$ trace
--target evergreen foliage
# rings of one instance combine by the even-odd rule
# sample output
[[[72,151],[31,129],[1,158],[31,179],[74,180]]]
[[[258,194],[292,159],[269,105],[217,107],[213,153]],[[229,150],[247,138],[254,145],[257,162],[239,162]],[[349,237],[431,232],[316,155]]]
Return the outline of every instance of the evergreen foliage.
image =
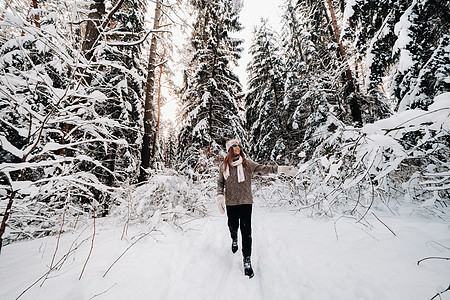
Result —
[[[117,126],[110,127],[107,131],[112,139],[122,139],[126,141],[128,146],[119,148],[116,144],[103,145],[103,143],[97,143],[85,150],[88,154],[103,162],[103,165],[111,171],[108,175],[104,171],[95,172],[96,176],[109,185],[116,185],[121,182],[133,182],[136,178],[136,171],[139,166],[140,151],[142,138],[142,101],[144,90],[144,79],[145,69],[140,58],[142,51],[142,44],[141,39],[145,34],[144,22],[145,6],[141,1],[125,1],[120,11],[112,16],[109,30],[106,34],[106,39],[96,44],[95,61],[92,65],[92,80],[88,90],[105,95],[105,100],[93,103],[93,109],[98,118],[103,118],[112,122],[117,122]]]
[[[212,157],[213,161],[223,148],[227,139],[238,138],[244,146],[246,146],[243,120],[240,114],[240,100],[242,88],[238,78],[231,69],[231,64],[236,64],[241,52],[239,46],[243,41],[230,36],[241,29],[238,17],[242,5],[240,1],[223,0],[219,1],[206,0],[190,2],[196,13],[191,41],[194,53],[185,77],[185,90],[182,100],[182,126],[179,137],[179,159],[180,169],[192,168],[197,170],[201,170],[206,167],[206,161]]]
[[[449,85],[444,83],[443,78],[449,73],[448,44],[450,9],[450,3],[441,0],[423,1],[412,0],[406,1],[383,1],[355,0],[353,6],[347,8],[349,12],[348,23],[350,27],[346,32],[346,37],[349,41],[354,40],[355,54],[358,59],[366,60],[367,73],[365,77],[365,86],[368,93],[381,97],[392,97],[393,105],[400,110],[409,109],[418,107],[426,110],[432,102],[434,97],[449,90]],[[383,83],[383,78],[390,79]]]
[[[145,25],[146,5],[140,0],[119,1],[93,0],[86,2],[33,2],[37,7],[26,12],[14,1],[0,9],[0,198],[0,243],[59,232],[77,223],[80,217],[106,216],[116,206],[120,215],[132,219],[131,212],[143,220],[156,216],[160,206],[174,218],[183,207],[195,202],[195,208],[186,208],[203,217],[204,208],[198,195],[213,195],[215,172],[224,155],[224,145],[228,139],[237,138],[251,157],[262,163],[294,164],[300,173],[289,180],[268,178],[272,183],[282,181],[290,193],[288,201],[320,215],[332,216],[336,212],[363,219],[377,200],[390,209],[385,199],[416,201],[432,214],[442,213],[449,204],[449,131],[448,110],[450,67],[449,2],[441,0],[382,0],[284,1],[281,38],[263,21],[256,29],[250,52],[252,59],[248,66],[249,84],[246,96],[233,69],[241,55],[240,21],[241,0],[190,0],[194,21],[190,43],[182,53],[186,65],[181,93],[174,92],[173,75],[164,62],[172,57],[171,42],[160,30],[158,44],[152,63],[154,78],[143,66],[144,49],[150,33]],[[143,100],[149,78],[160,106],[170,97],[181,98],[180,124],[159,123],[158,114],[151,108],[147,124],[153,143],[151,167],[164,174],[164,182],[154,176],[145,184],[134,185],[139,175],[140,157],[144,131]],[[193,175],[202,187],[192,194],[184,183],[174,190],[186,178],[175,171]],[[128,197],[138,191],[139,207],[133,206]],[[354,105],[360,110],[361,122],[356,122]],[[166,10],[160,24],[166,28]],[[178,170],[163,170],[162,160],[166,167]]]
[[[399,68],[396,73],[394,78],[395,84],[394,89],[394,93],[399,103],[399,109],[402,110],[408,107],[412,109],[417,107],[426,110],[433,102],[434,97],[442,93],[450,90],[450,83],[445,84],[443,78],[450,75],[450,48],[449,50],[450,28],[449,22],[450,16],[450,2],[442,0],[434,0],[432,1],[415,1],[409,6],[401,17],[398,25],[397,32],[399,39],[396,50],[400,52],[399,63],[404,68]],[[402,34],[406,34],[410,40],[403,44],[401,40]]]
[[[445,81],[449,79],[448,42],[448,22],[443,21],[446,13],[436,9],[436,5],[447,6],[439,1],[349,1],[353,9],[338,7],[338,1],[333,2],[337,17],[344,21],[345,41],[348,58],[347,63],[364,75],[357,88],[365,87],[364,91],[351,93],[348,98],[355,97],[361,108],[363,122],[379,124],[374,127],[368,124],[361,130],[348,125],[352,123],[345,98],[346,86],[339,84],[343,66],[338,62],[343,56],[335,56],[337,49],[330,38],[326,14],[322,14],[323,1],[286,1],[284,19],[283,37],[287,66],[286,97],[287,111],[291,112],[290,122],[293,129],[302,128],[292,148],[294,160],[301,158],[308,183],[303,204],[322,203],[325,209],[334,203],[347,202],[343,199],[359,199],[355,207],[361,203],[358,195],[370,194],[372,198],[364,200],[370,207],[375,198],[381,198],[398,190],[405,191],[411,198],[420,202],[445,206],[448,195],[444,190],[449,181],[442,177],[448,169],[448,157],[441,155],[448,150],[448,133],[446,129],[444,99],[449,96]],[[391,111],[386,103],[392,90],[396,104],[401,100],[400,110],[415,110],[390,117]],[[368,71],[360,68],[359,60],[365,61]],[[441,30],[427,22],[428,18],[435,24],[442,24]],[[344,15],[350,22],[350,27],[345,27]],[[405,186],[414,182],[414,192]],[[423,120],[432,114],[436,119]],[[432,27],[432,32],[429,36],[426,28]],[[431,171],[419,174],[421,169]],[[343,16],[336,8],[343,10]],[[313,59],[308,61],[308,53]],[[434,105],[438,98],[440,103]]]
[[[48,234],[55,230],[55,226],[68,211],[75,216],[79,214],[105,216],[114,202],[115,187],[131,182],[136,177],[141,121],[141,105],[143,72],[139,62],[140,43],[136,43],[143,34],[143,12],[135,9],[135,4],[127,2],[117,14],[112,14],[111,23],[105,23],[104,32],[88,52],[93,55],[88,62],[80,51],[82,41],[78,38],[82,28],[77,26],[69,27],[69,23],[82,24],[84,7],[72,6],[72,11],[68,12],[65,7],[49,2],[41,5],[37,11],[39,18],[32,15],[27,18],[16,11],[2,11],[3,38],[0,47],[0,105],[1,173],[0,177],[3,215],[2,226],[8,221],[6,240]],[[37,226],[41,229],[29,232],[30,226]]]
[[[291,135],[289,147],[293,163],[310,159],[315,148],[339,127],[352,124],[359,119],[359,113],[363,123],[375,121],[390,115],[390,111],[383,98],[376,95],[366,95],[359,91],[359,86],[349,66],[350,62],[348,50],[339,41],[339,28],[334,28],[330,25],[335,17],[341,20],[345,9],[342,1],[332,1],[334,15],[329,8],[323,1],[293,1],[287,0],[284,5],[283,24],[283,47],[286,58],[285,109],[287,113],[287,131]],[[358,32],[362,43],[364,34]]]
[[[333,42],[324,4],[320,1],[309,1],[299,2],[290,0],[285,2],[283,20],[283,46],[286,57],[286,68],[287,72],[285,86],[285,96],[284,100],[287,124],[287,131],[291,133],[289,149],[291,153],[291,161],[298,162],[310,158],[315,148],[327,135],[331,134],[343,121],[350,122],[351,118],[342,94],[344,86],[339,84],[342,71],[340,61],[337,55],[338,51],[337,44]]]
[[[177,135],[176,130],[173,123],[171,121],[170,123],[166,125],[167,136],[165,137],[164,142],[164,148],[165,152],[164,156],[165,166],[168,168],[174,168],[176,164],[176,159],[178,150],[177,147],[178,146],[177,139]]]
[[[249,75],[248,92],[245,99],[246,107],[246,112],[247,130],[249,130],[252,157],[258,161],[263,162],[273,161],[282,162],[287,162],[288,153],[286,145],[286,140],[290,137],[289,133],[285,129],[286,125],[283,119],[284,99],[284,89],[285,77],[284,63],[278,46],[275,32],[268,26],[266,20],[262,20],[260,25],[255,30],[253,43],[249,51],[252,57],[247,69]]]
[[[366,64],[368,70],[364,80],[364,84],[368,94],[375,95],[382,98],[384,94],[382,84],[382,79],[385,74],[394,61],[391,50],[395,43],[396,39],[394,28],[400,14],[403,5],[397,1],[385,0],[387,1],[356,1],[354,6],[346,8],[354,11],[349,19],[350,29],[345,31],[344,38],[348,39],[350,45],[353,44],[356,48],[355,55],[357,64],[355,68],[359,69],[360,65],[359,61],[363,60],[366,52],[368,57]],[[352,35],[352,29],[356,31]]]

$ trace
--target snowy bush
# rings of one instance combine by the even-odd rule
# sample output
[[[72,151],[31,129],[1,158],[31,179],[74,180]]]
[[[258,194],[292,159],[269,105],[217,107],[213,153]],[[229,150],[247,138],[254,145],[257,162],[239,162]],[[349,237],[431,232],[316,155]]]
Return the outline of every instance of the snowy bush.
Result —
[[[295,210],[307,210],[311,216],[324,215],[332,217],[336,214],[349,214],[361,219],[373,208],[395,212],[397,205],[415,204],[418,212],[433,216],[445,213],[450,205],[450,195],[449,136],[450,122],[448,121],[450,92],[435,98],[428,111],[418,109],[405,111],[361,128],[341,127],[327,137],[316,147],[311,159],[298,166],[300,173],[294,178],[274,176],[270,177],[257,177],[255,195],[265,205],[272,208],[280,206]],[[396,202],[392,199],[400,199],[401,203]]]
[[[137,50],[136,46],[131,50],[123,45],[119,47],[97,43],[99,59],[94,63],[87,61],[80,48],[80,27],[74,24],[85,16],[84,4],[74,4],[68,12],[66,6],[39,2],[39,18],[31,19],[11,7],[1,8],[0,86],[0,209],[3,214],[0,230],[0,247],[2,238],[7,242],[26,237],[39,237],[59,231],[61,219],[69,220],[71,215],[76,219],[81,216],[106,216],[114,198],[114,194],[120,185],[130,183],[135,177],[138,169],[141,119],[142,69],[133,57]],[[111,60],[103,59],[101,55],[108,56]],[[123,59],[128,55],[130,59]]]
[[[390,209],[389,199],[402,199],[406,202],[415,202],[437,214],[449,205],[449,190],[450,184],[448,155],[449,151],[449,125],[448,119],[449,109],[448,102],[450,94],[446,93],[435,98],[428,111],[416,109],[402,112],[359,129],[348,127],[340,128],[316,148],[312,159],[300,167],[305,177],[305,199],[314,199],[322,205],[321,212],[327,214],[345,204],[340,211],[363,216],[373,205]],[[305,208],[311,202],[307,202]]]
[[[166,169],[152,175],[150,179],[145,184],[129,190],[125,192],[126,196],[118,200],[118,205],[111,213],[119,218],[120,223],[127,224],[138,224],[149,225],[153,228],[159,221],[168,222],[180,226],[180,220],[202,217],[206,216],[206,204],[210,202],[210,198],[215,195],[215,176],[211,175],[205,175],[198,177],[195,182],[187,176],[181,175],[174,170]]]

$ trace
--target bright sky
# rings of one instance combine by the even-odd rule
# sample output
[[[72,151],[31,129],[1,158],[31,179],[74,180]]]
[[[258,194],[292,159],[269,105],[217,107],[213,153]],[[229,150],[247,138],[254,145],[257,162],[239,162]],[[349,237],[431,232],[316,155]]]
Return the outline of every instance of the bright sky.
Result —
[[[254,27],[260,23],[261,18],[269,18],[269,23],[275,31],[279,32],[280,28],[280,21],[281,9],[278,7],[284,2],[281,0],[244,0],[244,5],[240,15],[240,20],[244,28],[244,29],[236,35],[245,40],[242,46],[244,49],[242,56],[239,62],[239,65],[235,71],[239,77],[242,85],[246,89],[247,76],[245,70],[247,65],[251,58],[248,52],[252,40]],[[171,121],[175,122],[177,105],[175,100],[169,102],[161,108],[162,118],[171,120]]]

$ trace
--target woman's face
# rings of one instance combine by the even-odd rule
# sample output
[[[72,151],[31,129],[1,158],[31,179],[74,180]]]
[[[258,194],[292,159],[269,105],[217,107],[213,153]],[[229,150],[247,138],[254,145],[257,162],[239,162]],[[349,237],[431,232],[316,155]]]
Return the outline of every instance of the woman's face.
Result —
[[[237,142],[233,144],[232,147],[234,156],[238,156],[240,153],[240,148],[238,143]]]

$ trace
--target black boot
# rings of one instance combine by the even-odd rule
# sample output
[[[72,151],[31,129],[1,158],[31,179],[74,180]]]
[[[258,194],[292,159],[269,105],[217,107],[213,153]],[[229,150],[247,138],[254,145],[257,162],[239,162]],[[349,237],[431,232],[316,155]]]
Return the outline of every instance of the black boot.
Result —
[[[232,244],[231,249],[233,253],[237,252],[238,248],[238,241],[237,239],[233,239],[232,242]]]
[[[253,277],[254,275],[254,273],[251,264],[250,256],[246,256],[245,258],[244,256],[244,272],[246,276],[249,276],[249,279]]]

